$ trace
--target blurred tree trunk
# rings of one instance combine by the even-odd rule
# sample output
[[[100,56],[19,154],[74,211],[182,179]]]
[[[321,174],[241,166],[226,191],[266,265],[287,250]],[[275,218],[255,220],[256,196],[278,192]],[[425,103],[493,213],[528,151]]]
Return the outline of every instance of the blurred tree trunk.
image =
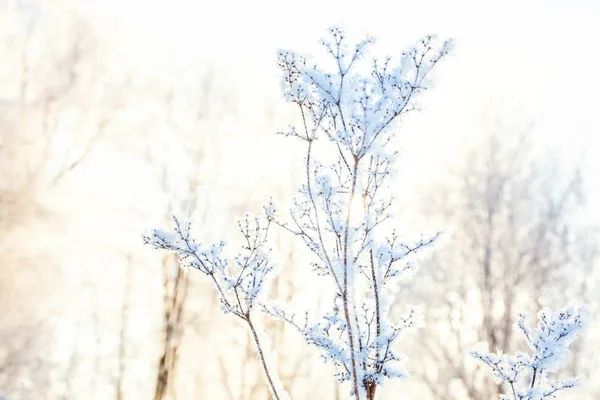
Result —
[[[122,305],[121,308],[121,315],[119,337],[118,360],[118,370],[116,386],[116,400],[125,400],[123,384],[125,376],[127,339],[127,325],[129,317],[129,311],[131,294],[132,272],[133,267],[132,262],[132,256],[128,255],[126,258],[126,263],[125,267],[126,271]]]
[[[174,394],[174,389],[172,384],[176,369],[178,357],[181,336],[183,332],[182,317],[184,313],[189,284],[189,280],[187,272],[179,267],[178,261],[174,255],[169,255],[164,257],[162,262],[164,303],[163,336],[163,344],[158,369],[155,389],[154,392],[154,400],[164,400],[169,396],[169,392],[173,393],[170,398],[176,398]]]

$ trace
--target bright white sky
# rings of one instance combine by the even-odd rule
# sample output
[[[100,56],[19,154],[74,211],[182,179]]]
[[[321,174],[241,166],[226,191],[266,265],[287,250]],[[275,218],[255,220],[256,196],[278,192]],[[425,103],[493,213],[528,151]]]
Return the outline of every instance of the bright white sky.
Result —
[[[346,0],[306,0],[294,2],[266,0],[249,1],[111,0],[92,8],[94,15],[105,14],[110,20],[120,15],[123,28],[121,40],[130,41],[132,50],[152,60],[161,60],[184,66],[204,59],[229,72],[238,71],[236,80],[240,92],[250,97],[258,92],[271,92],[275,79],[275,49],[283,47],[312,52],[327,26],[342,23],[352,34],[368,33],[378,38],[379,46],[392,55],[424,34],[432,33],[456,39],[456,49],[452,57],[439,67],[435,87],[425,102],[427,112],[408,134],[415,144],[411,148],[422,161],[424,153],[436,158],[448,153],[477,128],[483,112],[498,105],[500,114],[508,113],[516,120],[535,121],[537,131],[548,143],[557,144],[570,156],[583,147],[587,151],[588,181],[592,186],[600,186],[600,160],[595,151],[599,144],[600,123],[596,116],[600,86],[600,55],[597,50],[600,36],[600,0],[511,0],[494,2],[477,0],[364,1]],[[600,201],[600,191],[595,188],[594,197]]]

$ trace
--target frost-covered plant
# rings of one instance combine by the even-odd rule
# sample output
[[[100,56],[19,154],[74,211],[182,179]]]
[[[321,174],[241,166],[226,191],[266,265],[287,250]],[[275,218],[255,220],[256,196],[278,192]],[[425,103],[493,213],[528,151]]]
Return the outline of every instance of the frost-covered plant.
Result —
[[[491,353],[481,350],[470,351],[471,355],[491,368],[495,378],[498,384],[506,383],[510,388],[510,394],[499,396],[503,400],[538,400],[555,398],[556,393],[577,386],[581,378],[571,378],[560,380],[553,376],[564,363],[568,348],[586,324],[586,314],[584,307],[567,307],[556,312],[552,312],[546,309],[539,312],[537,329],[533,330],[526,321],[527,315],[520,314],[516,326],[524,337],[532,354],[518,352],[511,356],[500,353]]]
[[[299,128],[292,127],[284,134],[300,140],[307,150],[304,164],[305,180],[294,199],[287,223],[278,213],[272,200],[265,208],[266,226],[263,233],[257,220],[254,231],[242,224],[242,231],[248,243],[236,261],[237,267],[232,273],[221,253],[223,243],[205,249],[189,237],[189,226],[176,221],[175,234],[155,230],[145,241],[155,247],[176,252],[184,263],[203,272],[213,280],[225,310],[246,321],[254,333],[250,316],[258,294],[270,269],[264,249],[268,224],[276,224],[300,238],[314,255],[312,266],[317,274],[329,279],[333,291],[326,315],[314,317],[308,312],[301,323],[280,308],[261,303],[262,309],[287,321],[299,330],[309,344],[319,348],[324,358],[337,367],[336,377],[342,382],[350,381],[354,399],[374,399],[377,387],[387,378],[407,377],[395,347],[402,331],[419,323],[421,318],[417,310],[410,308],[403,317],[392,319],[389,311],[400,278],[412,275],[416,271],[415,254],[435,241],[437,234],[414,241],[403,241],[393,228],[391,211],[394,205],[393,180],[394,165],[398,155],[395,124],[400,117],[416,108],[415,97],[426,89],[431,70],[449,50],[449,42],[440,42],[430,35],[424,38],[394,61],[390,58],[364,62],[372,38],[350,46],[343,30],[336,27],[329,30],[329,37],[322,41],[331,61],[331,70],[318,67],[309,58],[290,51],[279,51],[278,58],[285,100],[298,107],[301,123]],[[255,334],[258,350],[272,394],[277,399],[284,395],[262,355],[260,342]]]
[[[440,43],[432,36],[425,37],[414,47],[404,52],[396,63],[390,58],[364,63],[365,54],[372,40],[366,39],[353,46],[347,43],[346,35],[339,27],[329,29],[329,38],[321,41],[332,61],[332,70],[323,69],[312,63],[309,58],[290,51],[280,51],[278,56],[285,99],[298,107],[302,123],[300,127],[292,127],[284,134],[298,139],[306,146],[305,182],[300,188],[290,211],[291,222],[287,223],[280,221],[273,204],[266,207],[267,217],[299,237],[315,256],[314,271],[333,280],[334,291],[328,313],[312,323],[306,321],[301,325],[277,308],[275,312],[300,330],[307,342],[321,349],[323,357],[337,366],[337,378],[341,381],[351,381],[353,398],[374,398],[376,389],[386,378],[405,377],[406,373],[399,362],[401,358],[394,348],[396,340],[404,329],[419,322],[418,312],[412,309],[402,318],[393,321],[389,317],[389,310],[399,278],[415,271],[414,254],[434,241],[437,235],[410,242],[403,241],[389,225],[394,201],[392,174],[397,156],[395,123],[403,114],[415,109],[414,98],[427,87],[429,72],[449,50],[449,42]],[[321,159],[315,157],[316,147],[320,147]]]
[[[262,364],[270,392],[276,400],[288,398],[277,376],[277,371],[269,369],[267,348],[263,345],[260,330],[253,324],[252,313],[258,301],[272,268],[268,255],[269,250],[266,246],[268,233],[271,223],[263,218],[252,218],[247,215],[238,222],[239,229],[244,238],[245,243],[231,265],[229,259],[224,256],[225,242],[220,242],[209,246],[205,246],[193,239],[190,234],[191,223],[183,223],[174,217],[174,232],[170,232],[154,229],[149,236],[144,236],[144,242],[156,248],[173,252],[179,255],[180,265],[196,269],[209,277],[217,290],[223,311],[234,315],[242,320],[248,325],[257,348],[258,356]]]

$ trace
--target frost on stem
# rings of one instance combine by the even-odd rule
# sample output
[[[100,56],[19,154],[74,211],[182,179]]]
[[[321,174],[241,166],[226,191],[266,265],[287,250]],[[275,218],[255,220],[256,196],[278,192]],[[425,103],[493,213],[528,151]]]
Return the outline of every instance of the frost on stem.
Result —
[[[415,271],[414,255],[435,241],[437,234],[411,242],[403,241],[394,230],[389,228],[394,197],[390,181],[397,156],[395,122],[404,114],[415,109],[415,97],[426,89],[430,72],[450,48],[450,42],[440,42],[433,36],[425,37],[394,61],[390,58],[365,62],[366,53],[373,40],[368,38],[354,45],[349,44],[344,30],[334,26],[322,44],[333,62],[331,70],[322,69],[311,62],[310,58],[291,51],[279,51],[278,58],[284,99],[298,107],[302,123],[300,127],[292,127],[284,134],[301,140],[306,147],[305,182],[299,189],[290,212],[290,222],[280,220],[272,203],[265,208],[267,218],[300,238],[314,255],[313,267],[319,275],[330,277],[335,286],[329,313],[310,323],[307,316],[302,324],[279,308],[270,311],[297,327],[308,343],[321,349],[323,357],[337,367],[337,378],[341,381],[351,381],[353,398],[374,399],[376,389],[385,379],[407,376],[394,345],[401,332],[419,321],[417,310],[410,310],[404,318],[393,321],[388,316],[398,279]],[[321,158],[316,157],[315,148],[319,148]]]
[[[532,329],[526,321],[526,315],[520,314],[516,326],[523,335],[532,354],[519,352],[511,356],[500,353],[491,353],[481,350],[470,351],[470,355],[485,364],[491,369],[498,384],[506,383],[510,389],[508,394],[501,395],[501,400],[538,400],[555,398],[558,392],[578,386],[580,378],[558,379],[551,375],[557,372],[563,364],[569,346],[585,326],[587,321],[587,316],[584,307],[568,307],[556,312],[542,310],[538,315],[539,322],[536,330]]]
[[[144,242],[158,249],[174,252],[178,255],[181,266],[197,269],[211,279],[218,293],[223,311],[234,315],[247,323],[257,347],[258,357],[263,367],[270,392],[276,400],[289,398],[277,376],[277,372],[270,367],[271,363],[264,337],[254,323],[251,317],[255,305],[259,302],[269,274],[273,269],[268,257],[267,238],[271,223],[269,219],[252,218],[247,215],[238,224],[240,233],[244,236],[244,244],[232,264],[223,254],[226,244],[222,241],[213,245],[206,246],[193,239],[190,233],[191,223],[184,223],[174,217],[174,231],[153,230],[150,235],[144,237]]]

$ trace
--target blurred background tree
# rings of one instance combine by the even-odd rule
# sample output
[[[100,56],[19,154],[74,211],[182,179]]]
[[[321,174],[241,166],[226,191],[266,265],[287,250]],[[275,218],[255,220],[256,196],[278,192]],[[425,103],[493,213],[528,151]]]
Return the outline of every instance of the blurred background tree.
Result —
[[[421,216],[448,230],[443,246],[424,265],[423,272],[427,279],[413,287],[414,295],[426,308],[428,334],[418,339],[416,354],[426,355],[420,370],[420,377],[427,385],[433,398],[480,399],[498,397],[499,389],[485,370],[469,359],[459,357],[481,341],[487,342],[491,348],[511,352],[517,349],[514,326],[518,312],[526,311],[533,314],[544,307],[559,307],[566,300],[589,304],[598,302],[590,294],[597,285],[598,247],[597,227],[586,218],[585,194],[580,165],[575,162],[572,166],[535,137],[532,124],[487,117],[479,137],[467,146],[461,163],[453,165],[422,193]],[[575,373],[592,374],[599,366],[584,366],[580,361],[572,365]],[[575,349],[575,358],[579,358],[580,346]]]

